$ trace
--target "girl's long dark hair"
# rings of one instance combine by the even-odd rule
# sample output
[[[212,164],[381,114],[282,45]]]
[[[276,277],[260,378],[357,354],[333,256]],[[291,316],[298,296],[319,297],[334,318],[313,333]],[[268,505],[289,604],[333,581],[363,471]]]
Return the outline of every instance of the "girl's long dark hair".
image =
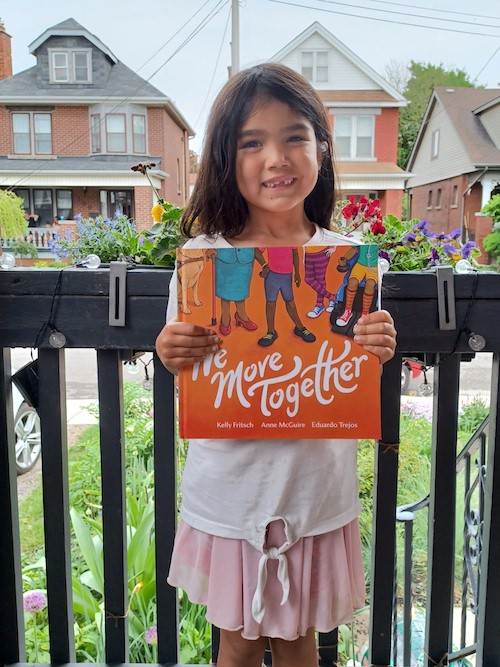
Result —
[[[317,141],[325,148],[317,182],[313,190],[305,200],[305,213],[310,220],[325,228],[329,227],[335,200],[335,182],[332,139],[326,110],[318,94],[308,81],[292,69],[277,63],[265,63],[242,71],[228,81],[218,95],[210,112],[197,181],[181,223],[181,232],[189,238],[203,233],[209,236],[220,234],[231,239],[241,233],[245,226],[248,213],[247,203],[239,192],[236,180],[236,155],[239,131],[257,100],[276,100],[286,104],[295,112],[309,121],[313,127]]]

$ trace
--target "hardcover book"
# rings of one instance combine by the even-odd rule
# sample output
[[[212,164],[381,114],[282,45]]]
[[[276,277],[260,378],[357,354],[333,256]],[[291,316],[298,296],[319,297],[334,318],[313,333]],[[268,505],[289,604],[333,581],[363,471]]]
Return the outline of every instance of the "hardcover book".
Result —
[[[379,359],[354,341],[353,327],[362,314],[379,308],[378,250],[376,245],[272,247],[263,248],[243,247],[179,249],[177,253],[179,320],[213,328],[221,340],[220,349],[191,367],[183,368],[179,375],[179,420],[181,438],[380,438],[380,376]]]

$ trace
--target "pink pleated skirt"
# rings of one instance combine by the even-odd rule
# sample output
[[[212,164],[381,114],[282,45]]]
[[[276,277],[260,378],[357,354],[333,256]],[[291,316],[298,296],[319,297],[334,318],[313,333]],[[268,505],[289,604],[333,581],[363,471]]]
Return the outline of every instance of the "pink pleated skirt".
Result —
[[[292,641],[305,634],[310,626],[321,632],[328,632],[353,619],[353,611],[365,605],[365,584],[358,519],[338,529],[318,536],[302,538],[286,551],[290,588],[288,601],[281,607],[282,587],[277,578],[277,560],[268,561],[268,577],[263,596],[266,610],[261,623],[257,623],[252,615],[251,606],[257,583],[258,564],[262,554],[245,540],[216,537],[193,528],[181,521],[177,531],[168,580],[170,585],[184,589],[191,602],[207,605],[207,619],[217,627],[231,631],[240,631],[244,639],[254,640],[262,636]],[[274,521],[268,525],[265,548],[280,546],[284,541],[283,521]]]

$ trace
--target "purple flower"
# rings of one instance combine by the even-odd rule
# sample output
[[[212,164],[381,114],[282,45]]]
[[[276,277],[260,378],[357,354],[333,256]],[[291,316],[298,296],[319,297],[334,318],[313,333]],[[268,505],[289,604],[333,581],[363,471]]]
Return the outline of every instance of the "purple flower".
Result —
[[[449,238],[452,239],[456,239],[460,237],[461,235],[461,230],[458,228],[456,228],[449,233]]]
[[[41,592],[35,591],[30,591],[23,594],[23,607],[25,612],[35,613],[42,610],[47,604],[47,599],[45,594]]]
[[[383,258],[387,260],[388,261],[390,261],[390,254],[383,250],[380,250],[378,254],[379,258]]]
[[[461,250],[461,254],[462,258],[466,259],[470,257],[471,251],[472,248],[476,247],[476,243],[473,241],[468,241],[462,246]]]
[[[140,237],[139,242],[139,246],[140,246],[144,245],[145,241],[145,238],[144,237]]]
[[[432,248],[431,253],[431,257],[430,255],[429,261],[438,261],[439,259],[439,255],[438,251],[434,248]]]
[[[427,227],[429,223],[429,221],[428,220],[425,220],[421,221],[415,225],[415,229],[418,230],[423,231],[423,232],[427,231]]]
[[[157,626],[149,626],[145,632],[145,639],[148,644],[153,645],[157,645],[158,641],[157,634]]]
[[[416,239],[416,234],[411,232],[407,234],[406,234],[403,239],[404,242],[411,241],[415,241]]]
[[[444,240],[447,238],[446,234],[442,233],[433,233],[432,232],[431,237],[436,239],[437,240]]]
[[[445,244],[443,247],[444,252],[448,255],[451,256],[457,253],[457,248],[456,248],[452,245],[448,243],[449,244]]]

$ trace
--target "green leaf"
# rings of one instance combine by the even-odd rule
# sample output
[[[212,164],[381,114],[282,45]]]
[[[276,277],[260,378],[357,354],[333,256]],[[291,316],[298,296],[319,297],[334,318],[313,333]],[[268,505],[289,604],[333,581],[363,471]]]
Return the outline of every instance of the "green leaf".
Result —
[[[104,569],[102,555],[102,540],[98,539],[94,541],[88,527],[73,507],[70,511],[70,515],[76,538],[84,559],[92,575],[96,590],[103,595],[104,593]]]

